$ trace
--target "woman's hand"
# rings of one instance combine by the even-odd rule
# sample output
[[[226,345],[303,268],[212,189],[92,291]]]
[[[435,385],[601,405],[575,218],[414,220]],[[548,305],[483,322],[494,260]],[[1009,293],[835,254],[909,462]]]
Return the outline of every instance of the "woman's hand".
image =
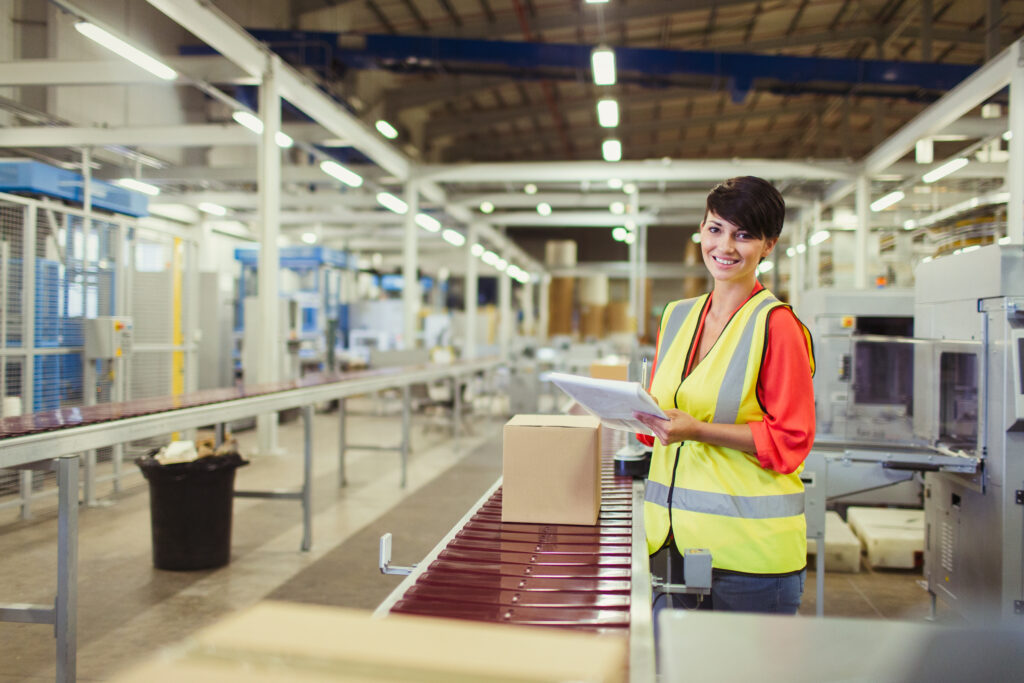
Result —
[[[663,446],[689,440],[694,440],[702,423],[686,412],[674,409],[663,410],[669,419],[662,419],[646,413],[634,412],[634,417],[651,429]]]

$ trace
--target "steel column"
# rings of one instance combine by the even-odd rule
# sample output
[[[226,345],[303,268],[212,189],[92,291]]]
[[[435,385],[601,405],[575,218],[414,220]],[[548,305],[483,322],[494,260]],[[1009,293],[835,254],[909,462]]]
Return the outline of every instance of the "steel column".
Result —
[[[259,92],[259,114],[264,126],[258,150],[259,167],[258,186],[261,226],[257,276],[259,321],[245,321],[260,326],[255,377],[245,368],[247,384],[254,379],[260,383],[280,380],[280,355],[279,286],[278,280],[280,264],[278,240],[280,227],[281,153],[275,139],[280,127],[280,100],[277,81],[278,58],[269,54],[265,60]],[[264,413],[257,418],[259,453],[268,454],[277,451],[277,415]]]
[[[313,405],[304,405],[302,409],[304,443],[303,466],[302,501],[303,517],[303,535],[301,545],[301,551],[310,551],[312,543],[312,506],[313,436],[312,432],[313,412]]]
[[[476,355],[476,336],[478,293],[478,277],[479,259],[473,255],[472,250],[477,243],[479,230],[475,223],[470,223],[467,230],[467,241],[465,247],[466,268],[464,305],[466,330],[465,335],[465,346],[463,350],[463,357],[468,360],[474,359]]]
[[[1024,244],[1024,43],[1019,40],[1011,47],[1014,56],[1009,89],[1010,104],[1009,109],[1009,129],[1012,136],[1009,142],[1009,155],[1007,179],[1007,189],[1009,193],[1007,208],[1007,234],[1011,243],[1019,245]]]
[[[417,316],[421,298],[419,288],[418,273],[418,227],[415,221],[416,215],[419,211],[419,195],[416,181],[410,181],[405,185],[404,200],[407,206],[404,225],[403,262],[403,345],[404,350],[417,348],[416,335],[418,318]]]
[[[57,594],[55,605],[55,635],[57,642],[57,681],[76,681],[77,628],[78,520],[79,460],[77,456],[64,456],[56,460],[59,499],[58,508],[58,571]]]
[[[347,485],[345,462],[347,443],[346,426],[347,412],[346,399],[343,397],[338,399],[339,421],[339,444],[338,477],[338,486],[343,487]]]
[[[400,487],[405,488],[407,481],[407,464],[410,447],[411,417],[411,393],[409,384],[405,384],[402,388],[402,399],[403,403],[402,412],[402,437],[400,453],[401,461]]]
[[[512,321],[511,300],[511,279],[506,270],[497,273],[499,289],[498,293],[499,301],[499,356],[503,362],[508,362],[511,354]],[[500,256],[508,262],[510,254],[506,249]]]
[[[856,197],[857,227],[855,233],[854,273],[854,287],[858,289],[866,289],[868,285],[868,238],[870,230],[870,182],[866,174],[857,177],[856,186]]]

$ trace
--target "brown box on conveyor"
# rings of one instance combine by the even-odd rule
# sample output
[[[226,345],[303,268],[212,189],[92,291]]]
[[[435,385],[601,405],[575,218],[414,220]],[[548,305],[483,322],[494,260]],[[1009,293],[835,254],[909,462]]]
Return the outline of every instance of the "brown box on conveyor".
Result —
[[[625,638],[512,625],[482,623],[416,616],[394,615],[374,620],[369,612],[322,606],[264,602],[198,632],[184,643],[162,653],[160,657],[115,679],[115,683],[207,683],[263,683],[273,681],[295,681],[301,683],[353,682],[396,683],[400,681],[466,683],[495,681],[508,682],[572,681],[625,682],[627,671],[627,644]]]
[[[504,425],[503,436],[502,522],[595,525],[599,516],[601,493],[600,468],[600,421],[594,416],[560,415],[516,415]]]
[[[624,362],[613,363],[595,362],[590,365],[590,377],[597,379],[605,379],[627,381],[629,365]]]

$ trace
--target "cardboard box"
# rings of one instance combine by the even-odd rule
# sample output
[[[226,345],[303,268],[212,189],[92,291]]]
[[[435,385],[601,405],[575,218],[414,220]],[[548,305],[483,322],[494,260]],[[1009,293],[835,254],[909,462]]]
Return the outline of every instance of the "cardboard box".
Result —
[[[556,415],[516,415],[504,425],[503,433],[502,522],[595,525],[599,516],[601,493],[600,466],[600,421],[594,416]]]
[[[617,362],[613,363],[603,362],[595,362],[590,365],[590,377],[598,379],[606,379],[628,381],[628,374],[629,366],[627,362]]]
[[[384,683],[403,681],[500,682],[581,681],[626,682],[627,646],[626,638],[528,627],[399,615],[374,620],[369,612],[321,606],[264,602],[198,632],[182,645],[164,652],[161,657],[116,679],[122,683],[292,681],[304,683],[370,681]]]

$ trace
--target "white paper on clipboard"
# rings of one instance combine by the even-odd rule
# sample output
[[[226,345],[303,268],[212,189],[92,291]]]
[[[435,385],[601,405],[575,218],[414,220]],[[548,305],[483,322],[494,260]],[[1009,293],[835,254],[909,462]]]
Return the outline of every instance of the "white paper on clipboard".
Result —
[[[648,414],[664,419],[668,418],[651,396],[636,382],[600,379],[562,373],[551,372],[546,376],[557,386],[581,405],[587,411],[601,420],[602,424],[614,429],[653,435],[653,431],[632,416],[634,411]]]

